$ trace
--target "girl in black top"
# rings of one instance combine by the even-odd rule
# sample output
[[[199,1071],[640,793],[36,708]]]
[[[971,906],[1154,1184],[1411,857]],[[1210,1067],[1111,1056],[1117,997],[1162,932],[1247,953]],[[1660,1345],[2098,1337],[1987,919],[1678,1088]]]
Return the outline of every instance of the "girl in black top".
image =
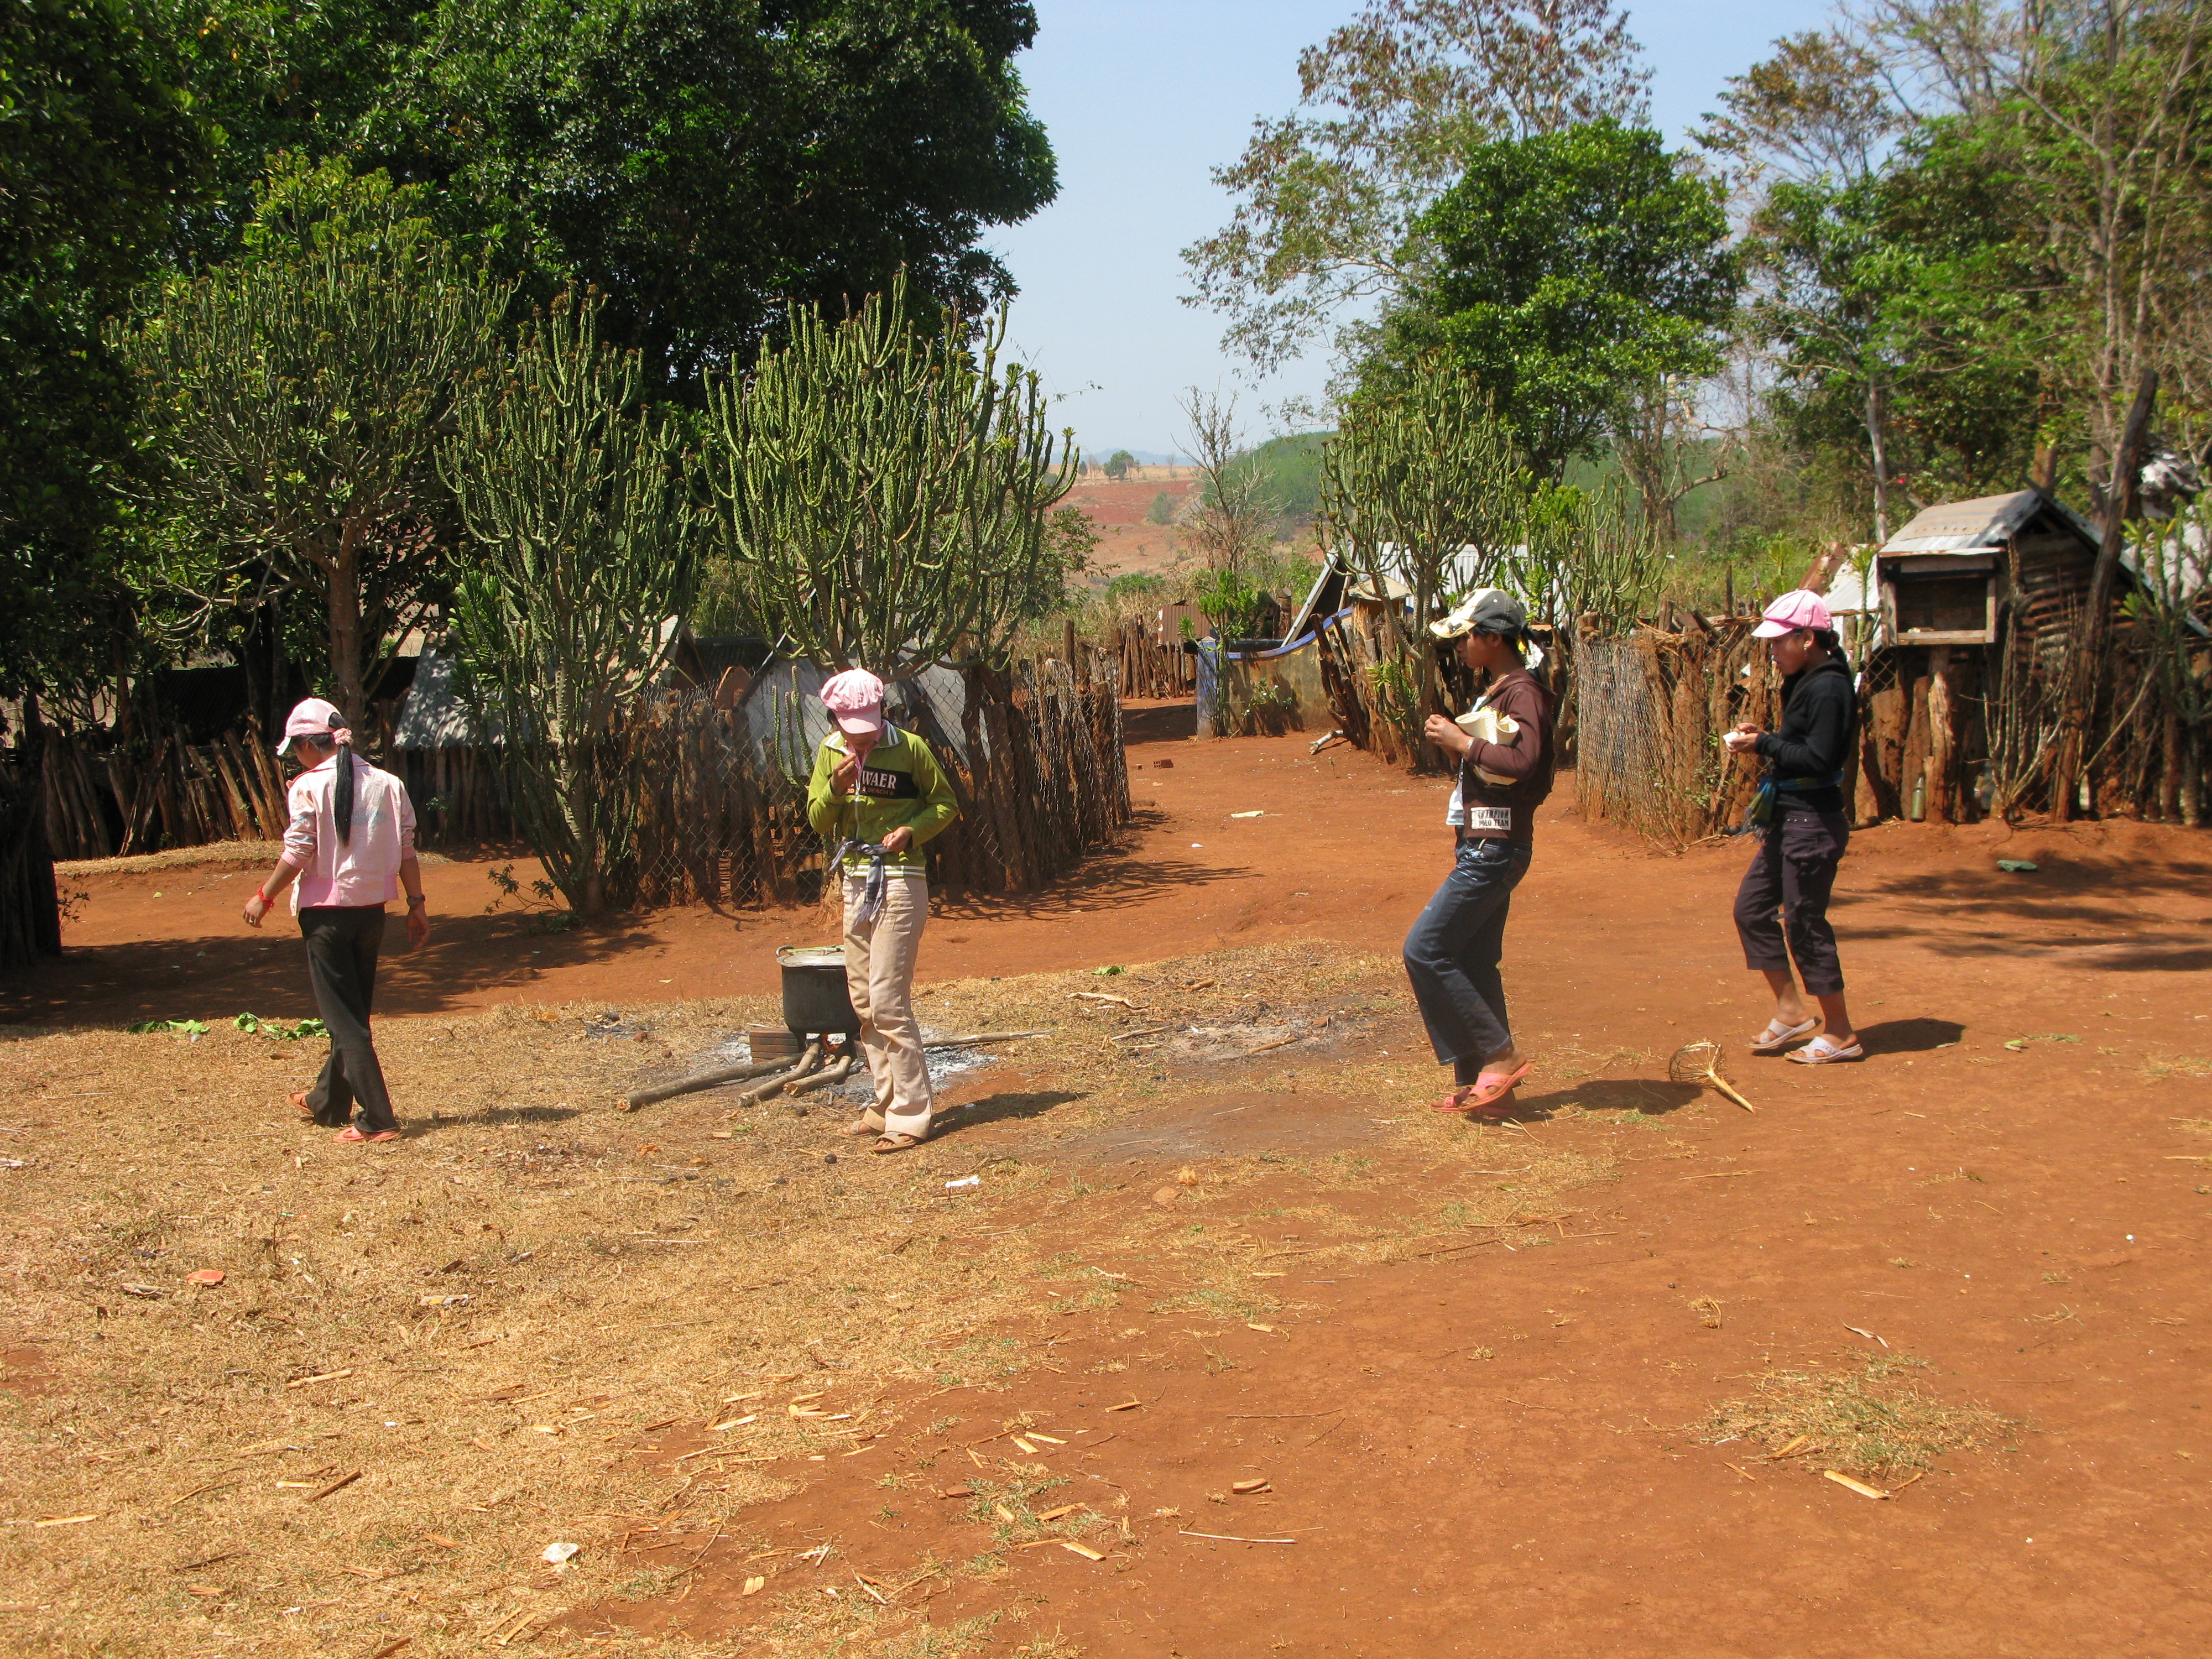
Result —
[[[1738,891],[1734,914],[1748,967],[1764,975],[1775,996],[1776,1015],[1750,1045],[1757,1054],[1782,1054],[1825,1024],[1826,1030],[1786,1057],[1804,1065],[1861,1060],[1865,1054],[1849,1018],[1835,936],[1826,911],[1850,832],[1840,787],[1856,722],[1856,693],[1826,608],[1818,595],[1802,590],[1784,595],[1768,607],[1755,635],[1768,639],[1773,660],[1784,678],[1782,729],[1771,734],[1745,722],[1723,739],[1732,752],[1758,754],[1770,763],[1760,793],[1767,817],[1759,848]],[[1797,981],[1801,975],[1804,994],[1819,1002],[1819,1018],[1809,1013]]]

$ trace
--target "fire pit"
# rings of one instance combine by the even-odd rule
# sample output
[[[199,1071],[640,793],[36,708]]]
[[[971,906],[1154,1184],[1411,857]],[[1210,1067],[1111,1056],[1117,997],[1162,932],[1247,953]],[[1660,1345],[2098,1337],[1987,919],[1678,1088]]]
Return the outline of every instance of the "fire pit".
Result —
[[[787,945],[777,950],[777,959],[781,971],[784,1022],[788,1030],[799,1037],[831,1034],[857,1035],[860,1024],[848,989],[842,949],[836,946]]]

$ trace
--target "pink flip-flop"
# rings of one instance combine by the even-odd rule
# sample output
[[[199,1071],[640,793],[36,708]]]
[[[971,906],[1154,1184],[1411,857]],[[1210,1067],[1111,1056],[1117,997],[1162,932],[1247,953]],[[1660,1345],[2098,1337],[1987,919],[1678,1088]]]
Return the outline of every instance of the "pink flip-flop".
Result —
[[[350,1125],[335,1133],[332,1139],[339,1143],[380,1143],[395,1141],[401,1138],[398,1130],[390,1130],[367,1134],[362,1133],[358,1127]]]
[[[1532,1062],[1524,1061],[1510,1073],[1484,1072],[1480,1074],[1474,1090],[1464,1098],[1462,1112],[1496,1115],[1505,1104],[1519,1083],[1528,1076],[1532,1068]]]

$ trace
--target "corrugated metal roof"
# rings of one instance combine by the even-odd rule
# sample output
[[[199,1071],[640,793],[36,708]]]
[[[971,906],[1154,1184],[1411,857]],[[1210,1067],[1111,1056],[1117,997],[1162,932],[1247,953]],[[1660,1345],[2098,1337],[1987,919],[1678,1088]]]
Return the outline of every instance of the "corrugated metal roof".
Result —
[[[1941,504],[1922,511],[1884,545],[1882,553],[1933,552],[2001,546],[2042,507],[2045,500],[2038,491],[2029,490]]]
[[[1828,609],[1834,614],[1852,614],[1863,612],[1877,608],[1868,594],[1865,575],[1856,565],[1845,562],[1831,575],[1824,596]]]
[[[1930,553],[2001,547],[2046,507],[2092,547],[2099,540],[2095,529],[2059,501],[2032,489],[2001,495],[1940,504],[1923,510],[1901,529],[1880,550],[1884,554]]]

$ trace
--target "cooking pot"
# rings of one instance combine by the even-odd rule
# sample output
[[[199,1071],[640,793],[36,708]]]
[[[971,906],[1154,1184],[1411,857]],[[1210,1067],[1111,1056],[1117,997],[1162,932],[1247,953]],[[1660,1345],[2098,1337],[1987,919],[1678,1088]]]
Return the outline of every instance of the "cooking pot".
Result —
[[[842,946],[789,945],[778,949],[777,960],[781,969],[784,1023],[792,1032],[800,1036],[836,1034],[857,1037],[860,1023],[850,1000]]]

